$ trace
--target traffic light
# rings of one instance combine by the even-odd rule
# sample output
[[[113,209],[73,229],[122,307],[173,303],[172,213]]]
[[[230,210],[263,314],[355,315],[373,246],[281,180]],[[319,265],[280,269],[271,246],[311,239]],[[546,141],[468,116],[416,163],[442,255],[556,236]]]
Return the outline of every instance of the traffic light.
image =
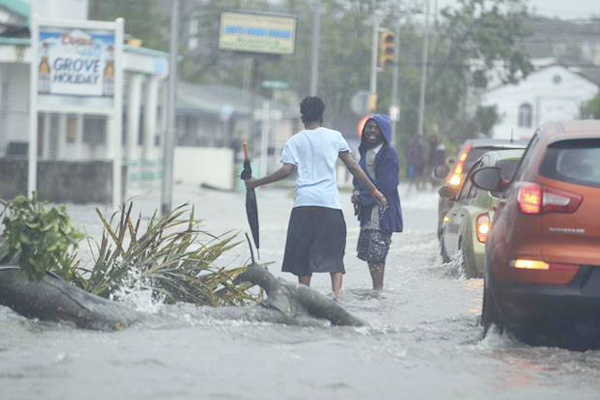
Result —
[[[377,94],[375,93],[370,93],[368,99],[367,104],[367,108],[369,112],[375,112],[377,109]]]
[[[384,30],[379,33],[379,41],[378,64],[379,68],[386,68],[394,65],[395,57],[395,37],[394,32],[388,30]]]

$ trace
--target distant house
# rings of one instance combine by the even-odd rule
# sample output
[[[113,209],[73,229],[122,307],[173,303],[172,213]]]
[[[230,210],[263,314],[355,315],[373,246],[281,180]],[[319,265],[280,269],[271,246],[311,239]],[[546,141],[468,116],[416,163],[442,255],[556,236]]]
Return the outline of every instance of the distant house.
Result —
[[[232,191],[241,184],[239,177],[242,162],[241,145],[244,141],[248,142],[255,176],[259,176],[272,171],[279,166],[280,154],[286,140],[300,129],[300,118],[298,107],[293,108],[259,95],[252,96],[249,92],[236,87],[225,85],[204,85],[185,82],[180,82],[177,89],[176,122],[177,144],[174,166],[174,182],[190,185],[206,185]]]
[[[597,95],[599,90],[599,85],[591,79],[575,70],[556,63],[551,62],[540,66],[526,78],[522,80],[516,85],[510,84],[496,86],[483,93],[481,100],[482,106],[495,106],[502,121],[493,128],[492,138],[504,138],[525,139],[530,138],[539,125],[550,121],[575,119],[579,117],[582,104]]]

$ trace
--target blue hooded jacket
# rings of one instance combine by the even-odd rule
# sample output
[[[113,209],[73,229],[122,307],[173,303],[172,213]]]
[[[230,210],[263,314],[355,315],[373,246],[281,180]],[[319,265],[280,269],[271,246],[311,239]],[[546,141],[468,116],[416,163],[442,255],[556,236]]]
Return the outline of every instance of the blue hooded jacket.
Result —
[[[391,130],[390,119],[386,115],[380,114],[375,114],[368,120],[374,120],[378,125],[384,137],[384,141],[383,145],[375,157],[375,167],[376,179],[368,173],[366,165],[366,153],[368,149],[364,142],[364,135],[359,146],[360,161],[359,164],[373,182],[380,192],[382,192],[388,201],[388,209],[379,214],[379,225],[381,230],[387,232],[402,232],[403,226],[400,198],[398,191],[399,179],[399,170],[397,153],[391,143]],[[355,189],[359,191],[359,206],[358,218],[360,222],[370,219],[372,206],[377,205],[376,201],[361,182],[355,178],[353,182]]]

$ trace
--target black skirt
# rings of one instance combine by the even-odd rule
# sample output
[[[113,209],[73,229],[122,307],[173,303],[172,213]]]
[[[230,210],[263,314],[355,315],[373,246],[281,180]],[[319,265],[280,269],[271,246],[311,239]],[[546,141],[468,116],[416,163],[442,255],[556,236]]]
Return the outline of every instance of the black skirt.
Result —
[[[321,272],[345,272],[343,261],[346,243],[346,224],[341,210],[322,207],[312,207],[305,206],[293,208],[288,227],[282,271],[291,273],[298,276],[307,276]]]

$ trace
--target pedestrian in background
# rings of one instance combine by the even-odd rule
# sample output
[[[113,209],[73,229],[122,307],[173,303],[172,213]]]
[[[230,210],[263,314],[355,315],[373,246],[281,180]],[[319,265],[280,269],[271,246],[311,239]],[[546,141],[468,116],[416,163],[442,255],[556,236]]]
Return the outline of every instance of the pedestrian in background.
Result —
[[[360,181],[354,178],[354,188],[351,201],[357,206],[357,213],[361,228],[357,248],[357,254],[358,258],[367,262],[371,277],[374,290],[382,290],[384,281],[385,264],[391,242],[392,232],[402,232],[403,226],[400,199],[398,191],[399,179],[399,167],[397,154],[391,143],[391,127],[389,118],[385,115],[375,113],[366,123],[364,127],[359,148],[360,158],[359,164],[376,186],[386,198],[388,203],[388,208],[384,209],[379,206],[369,194],[369,189]]]
[[[386,198],[369,179],[363,170],[350,154],[350,148],[340,132],[322,127],[325,105],[319,97],[307,97],[301,102],[300,109],[305,128],[288,139],[282,151],[281,161],[283,165],[276,171],[262,178],[246,180],[246,186],[251,189],[278,181],[295,172],[297,173],[295,199],[288,226],[282,271],[297,275],[300,283],[310,286],[312,274],[321,272],[330,273],[333,294],[336,299],[341,295],[342,281],[345,270],[343,260],[346,242],[346,226],[340,202],[336,176],[336,162],[339,157],[356,179],[362,183],[368,196],[384,209],[388,207]]]
[[[446,164],[446,148],[443,142],[442,143],[437,135],[431,135],[429,138],[429,155],[428,159],[429,169],[429,176],[431,184],[432,189],[435,190],[440,183],[440,181],[435,175],[435,171],[436,167]]]
[[[409,185],[407,189],[407,195],[414,188],[418,191],[422,189],[423,183],[423,178],[426,162],[424,142],[421,136],[417,134],[412,134],[408,147],[407,156],[407,177],[409,181]]]

